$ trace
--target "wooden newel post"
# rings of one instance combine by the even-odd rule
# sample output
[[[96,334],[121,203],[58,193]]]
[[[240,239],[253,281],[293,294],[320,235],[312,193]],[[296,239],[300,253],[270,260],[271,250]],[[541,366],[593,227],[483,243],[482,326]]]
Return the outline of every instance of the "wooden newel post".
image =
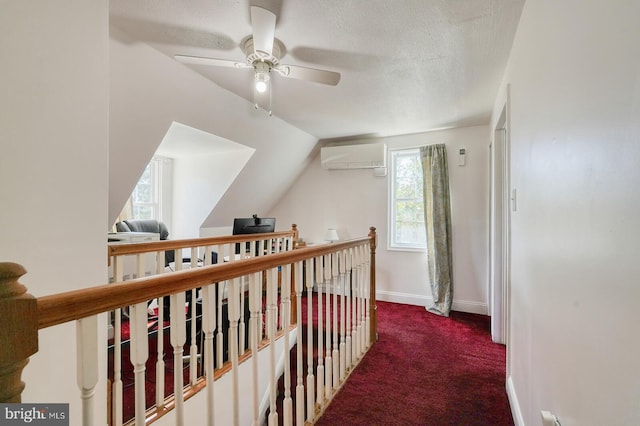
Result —
[[[26,293],[27,289],[17,281],[27,271],[19,264],[7,262],[0,262],[0,403],[21,403],[21,394],[25,386],[21,379],[21,372],[28,362],[29,357],[38,351],[38,335],[37,302],[34,297]]]
[[[372,343],[378,341],[377,324],[377,315],[376,292],[376,258],[377,236],[375,227],[370,227],[370,231],[368,235],[371,241],[370,244],[370,321],[371,325],[370,330],[370,340]]]
[[[293,243],[293,247],[296,248],[297,248],[297,244],[299,239],[299,232],[297,228],[297,224],[292,224],[292,232],[293,236],[292,237]]]

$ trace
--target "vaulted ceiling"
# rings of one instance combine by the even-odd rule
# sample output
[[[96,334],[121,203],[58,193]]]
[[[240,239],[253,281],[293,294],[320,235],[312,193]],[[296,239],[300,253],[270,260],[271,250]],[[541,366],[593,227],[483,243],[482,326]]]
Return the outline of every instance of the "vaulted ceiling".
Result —
[[[394,135],[421,132],[435,129],[487,124],[525,0],[332,0],[312,1],[290,0],[191,0],[183,2],[172,0],[110,0],[110,22],[141,42],[146,43],[172,58],[177,54],[245,61],[241,44],[252,32],[249,6],[256,5],[272,11],[277,16],[275,36],[286,48],[280,63],[330,70],[341,73],[341,80],[335,87],[275,75],[272,79],[272,110],[274,115],[320,139]],[[184,64],[216,84],[251,102],[253,98],[251,70]]]

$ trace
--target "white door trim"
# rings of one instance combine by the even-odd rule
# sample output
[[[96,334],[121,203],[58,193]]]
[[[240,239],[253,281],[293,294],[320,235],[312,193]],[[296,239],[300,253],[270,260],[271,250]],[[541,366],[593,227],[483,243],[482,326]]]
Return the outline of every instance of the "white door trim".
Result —
[[[492,318],[491,333],[493,341],[504,344],[508,344],[510,277],[510,232],[511,212],[510,163],[509,101],[509,89],[507,85],[507,98],[493,132],[493,138],[491,146],[490,197],[490,256],[489,275],[490,314]]]

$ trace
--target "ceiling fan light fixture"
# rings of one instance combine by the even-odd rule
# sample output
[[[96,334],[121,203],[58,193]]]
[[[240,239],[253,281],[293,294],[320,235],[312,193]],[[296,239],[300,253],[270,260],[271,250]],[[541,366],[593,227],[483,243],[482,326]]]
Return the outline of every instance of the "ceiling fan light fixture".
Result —
[[[268,89],[269,79],[269,75],[266,73],[260,72],[256,72],[255,77],[255,88],[259,93],[263,93]]]
[[[255,64],[255,76],[254,78],[255,88],[257,92],[262,93],[266,92],[269,86],[270,76],[270,68],[268,64],[264,62],[259,62]]]

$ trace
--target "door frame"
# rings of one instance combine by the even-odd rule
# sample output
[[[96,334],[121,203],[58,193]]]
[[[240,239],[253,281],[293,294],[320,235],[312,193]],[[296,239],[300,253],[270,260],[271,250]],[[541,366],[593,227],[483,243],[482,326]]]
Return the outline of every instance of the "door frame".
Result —
[[[492,133],[492,142],[490,146],[490,203],[489,292],[489,309],[491,317],[491,333],[493,341],[508,345],[510,310],[510,268],[511,252],[510,248],[511,234],[511,211],[512,203],[510,181],[510,162],[509,87],[507,86],[506,100]]]

